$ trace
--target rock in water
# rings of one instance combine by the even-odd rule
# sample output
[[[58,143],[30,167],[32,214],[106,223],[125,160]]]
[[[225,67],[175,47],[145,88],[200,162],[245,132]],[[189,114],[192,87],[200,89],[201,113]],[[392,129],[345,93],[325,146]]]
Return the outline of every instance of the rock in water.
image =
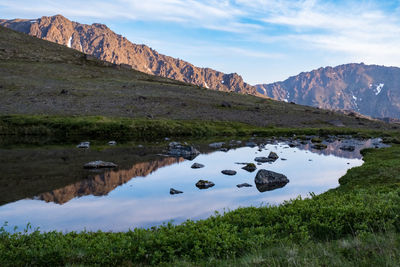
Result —
[[[266,170],[264,169],[260,169],[256,175],[255,180],[254,179],[257,189],[261,192],[263,192],[273,190],[285,186],[289,181],[287,177],[285,175],[271,171]]]
[[[200,153],[197,149],[192,146],[187,145],[183,145],[179,143],[175,142],[171,142],[169,145],[168,155],[178,157],[182,157],[189,160],[193,160],[196,156],[200,154]]]
[[[194,163],[191,167],[191,168],[196,169],[206,167],[202,164],[198,163]]]
[[[183,191],[177,190],[173,188],[170,188],[170,194],[172,195],[176,194],[180,194],[184,192]]]
[[[242,169],[247,170],[245,171],[251,172],[255,171],[257,168],[255,164],[253,163],[247,163],[246,166],[242,167]]]
[[[221,148],[224,144],[224,142],[218,142],[214,143],[210,143],[209,146],[209,147],[216,148]]]
[[[84,167],[84,168],[89,169],[106,168],[113,168],[117,167],[117,165],[111,162],[106,162],[99,160],[95,161],[93,161],[85,164]]]
[[[269,156],[267,157],[270,159],[274,161],[278,159],[280,157],[274,152],[270,152]]]
[[[198,187],[200,189],[206,189],[214,186],[215,184],[213,182],[205,180],[200,180],[196,183],[196,187]]]
[[[259,163],[271,162],[274,161],[266,157],[257,157],[253,160]]]
[[[115,145],[118,143],[115,141],[109,141],[108,144],[111,145]]]
[[[251,147],[252,147],[252,148],[257,146],[257,144],[255,142],[251,141],[247,142],[246,141],[246,146]]]
[[[237,172],[233,170],[223,170],[220,172],[226,175],[232,175],[230,176],[236,175]]]
[[[235,185],[239,188],[246,187],[251,187],[253,186],[247,183],[243,183],[241,184]]]
[[[343,145],[345,146],[341,146],[340,149],[345,151],[349,151],[351,152],[355,150],[355,146],[351,145]]]
[[[85,148],[86,149],[90,147],[90,142],[81,142],[81,143],[77,145],[77,148]]]
[[[267,157],[256,157],[254,160],[257,162],[265,163],[266,162],[274,162],[280,157],[274,152],[270,152],[269,156]]]

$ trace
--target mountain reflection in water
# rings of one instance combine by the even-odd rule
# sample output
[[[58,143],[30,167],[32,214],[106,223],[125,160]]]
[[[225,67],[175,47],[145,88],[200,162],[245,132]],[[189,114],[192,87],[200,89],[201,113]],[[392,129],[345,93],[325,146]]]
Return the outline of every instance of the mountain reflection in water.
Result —
[[[89,178],[73,184],[48,192],[38,195],[37,199],[43,200],[47,202],[53,202],[59,204],[63,204],[76,197],[81,197],[87,195],[102,196],[106,195],[117,187],[126,183],[133,178],[146,176],[160,168],[184,161],[184,158],[177,158],[170,157],[166,158],[163,158],[148,162],[144,162],[135,164],[129,170],[98,170],[102,173],[90,175]]]

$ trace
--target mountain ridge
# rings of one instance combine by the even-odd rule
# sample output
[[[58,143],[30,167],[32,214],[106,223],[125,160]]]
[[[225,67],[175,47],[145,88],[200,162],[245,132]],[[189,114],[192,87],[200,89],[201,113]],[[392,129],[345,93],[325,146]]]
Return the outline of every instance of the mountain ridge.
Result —
[[[236,73],[227,74],[208,68],[203,68],[197,67],[186,61],[161,54],[155,50],[143,44],[138,45],[131,42],[121,35],[115,33],[104,24],[96,23],[89,25],[71,21],[61,15],[56,15],[49,17],[44,16],[38,19],[23,19],[5,20],[0,19],[0,25],[43,39],[67,46],[87,54],[92,55],[101,60],[107,61],[116,64],[126,64],[139,71],[159,76],[173,79],[193,84],[210,89],[228,92],[234,92],[259,96],[263,97],[263,95],[258,93],[256,88],[244,82],[241,76]]]
[[[369,116],[379,118],[389,117],[400,118],[400,68],[396,67],[389,67],[377,65],[367,65],[363,63],[350,63],[340,65],[333,67],[323,67],[307,72],[302,72],[283,81],[267,84],[260,84],[256,85],[259,92],[274,99],[289,102],[294,102],[300,104],[333,110],[351,110]]]

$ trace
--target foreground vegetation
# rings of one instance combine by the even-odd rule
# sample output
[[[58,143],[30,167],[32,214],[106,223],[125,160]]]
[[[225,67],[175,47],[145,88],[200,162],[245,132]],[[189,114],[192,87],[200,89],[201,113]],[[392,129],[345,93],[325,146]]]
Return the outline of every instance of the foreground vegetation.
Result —
[[[365,165],[351,169],[340,181],[340,187],[309,199],[295,199],[274,207],[258,207],[242,208],[223,214],[218,214],[208,219],[195,222],[188,221],[180,225],[167,224],[153,229],[137,229],[124,233],[89,232],[75,233],[63,233],[57,232],[41,233],[35,230],[32,234],[22,233],[8,233],[3,229],[0,234],[0,265],[57,265],[80,264],[116,265],[145,264],[197,265],[202,264],[230,265],[235,264],[306,265],[363,263],[367,265],[373,260],[378,264],[390,265],[400,261],[398,248],[400,224],[400,145],[396,145],[383,149],[368,149],[363,151]],[[388,248],[389,244],[394,244],[393,248]]]

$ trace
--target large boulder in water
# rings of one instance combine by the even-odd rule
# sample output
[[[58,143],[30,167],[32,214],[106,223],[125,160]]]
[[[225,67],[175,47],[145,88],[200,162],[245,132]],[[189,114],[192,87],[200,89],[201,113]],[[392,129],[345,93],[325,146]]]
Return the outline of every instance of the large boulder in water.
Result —
[[[289,181],[287,177],[285,175],[271,171],[263,169],[262,169],[257,172],[255,179],[255,183],[257,188],[260,192],[263,192],[273,190],[285,186]]]

